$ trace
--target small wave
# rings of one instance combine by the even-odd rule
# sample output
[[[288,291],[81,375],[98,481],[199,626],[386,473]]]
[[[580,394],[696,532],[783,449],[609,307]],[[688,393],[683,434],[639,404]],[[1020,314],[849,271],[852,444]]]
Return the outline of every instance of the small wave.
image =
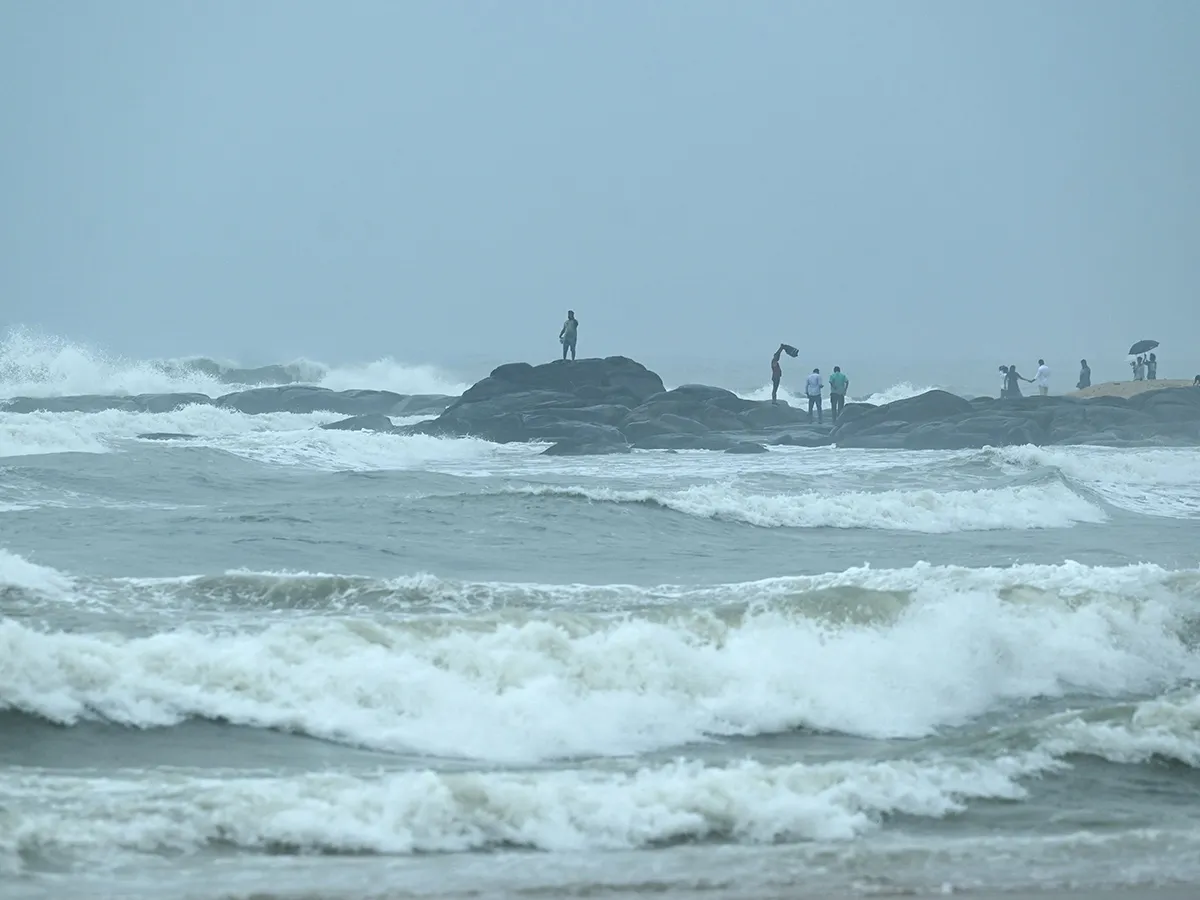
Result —
[[[701,518],[717,519],[764,527],[815,528],[859,528],[929,533],[1067,527],[1080,523],[1100,523],[1107,520],[1104,511],[1061,484],[969,490],[892,490],[873,492],[854,491],[828,495],[811,492],[772,495],[751,494],[726,484],[707,484],[676,491],[656,490],[623,491],[605,488],[565,487],[544,485],[511,487],[508,492],[535,496],[575,498],[595,502],[654,506]]]
[[[759,583],[751,589],[707,588],[741,596],[741,610],[689,608],[681,601],[656,611],[515,610],[492,615],[415,614],[382,622],[366,617],[291,617],[263,626],[228,618],[218,632],[177,628],[171,618],[160,632],[138,636],[50,631],[13,621],[0,621],[0,707],[64,724],[95,718],[141,728],[171,726],[192,717],[302,733],[313,737],[384,750],[517,763],[595,755],[619,755],[663,749],[719,737],[786,732],[800,727],[877,738],[920,737],[1011,703],[1081,693],[1104,697],[1156,692],[1200,675],[1200,658],[1193,648],[1197,573],[1168,573],[1148,567],[1106,570],[1076,565],[1020,570],[946,570],[926,566],[892,572],[864,571]],[[905,597],[799,596],[795,591],[863,584],[910,588]],[[32,589],[65,590],[37,571],[22,576]],[[259,589],[287,591],[282,576],[261,576]],[[254,581],[243,574],[226,583],[234,592]],[[309,580],[309,591],[345,589]],[[873,607],[855,614],[855,600]]]
[[[318,426],[346,417],[331,413],[294,414],[276,413],[249,415],[219,407],[195,405],[164,413],[135,413],[113,410],[91,413],[0,413],[0,457],[63,453],[108,453],[121,448],[121,443],[148,432],[192,435],[188,445],[221,450],[246,459],[274,465],[295,466],[332,471],[400,469],[485,456],[495,451],[496,446],[479,440],[324,430]],[[412,420],[394,419],[397,424]]]
[[[1057,471],[1070,482],[1085,487],[1114,506],[1136,513],[1171,518],[1200,518],[1200,451],[1189,448],[1141,448],[1135,451],[1092,447],[1062,447],[1044,448],[1024,446],[984,451],[988,459],[1002,468],[1022,470],[1043,468]]]
[[[864,396],[851,396],[852,402],[882,405],[922,394],[938,388],[929,386],[925,387],[915,386],[908,382],[900,382],[884,390]],[[777,394],[777,399],[786,401],[790,406],[807,409],[807,400],[802,390],[794,392],[781,385]],[[738,392],[738,396],[744,399],[762,402],[771,400],[771,386],[769,383],[761,387],[747,391]],[[828,401],[827,392],[824,400]]]
[[[1055,721],[1044,729],[1046,734],[1039,746],[1058,756],[1087,755],[1099,757],[1111,762],[1127,764],[1143,763],[1153,759],[1165,759],[1200,769],[1200,693],[1192,690],[1178,696],[1164,697],[1142,702],[1099,720],[1093,715],[1074,714],[1055,717]]]

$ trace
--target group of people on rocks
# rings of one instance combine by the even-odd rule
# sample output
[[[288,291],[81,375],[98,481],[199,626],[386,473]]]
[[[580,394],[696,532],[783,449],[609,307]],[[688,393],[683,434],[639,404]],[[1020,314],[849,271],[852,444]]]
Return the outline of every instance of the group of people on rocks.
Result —
[[[1000,395],[1001,399],[1021,397],[1020,381],[1037,384],[1039,395],[1044,396],[1048,395],[1050,371],[1043,359],[1039,359],[1035,378],[1027,378],[1019,373],[1015,365],[999,365],[1002,383]],[[1147,355],[1138,357],[1130,363],[1135,381],[1150,380],[1157,380],[1157,356],[1152,352]],[[1091,371],[1086,359],[1080,359],[1080,372],[1076,387],[1080,391],[1091,386]]]
[[[814,368],[805,381],[805,393],[808,403],[808,421],[812,422],[814,409],[816,411],[818,423],[823,424],[823,391],[825,383],[819,368]],[[848,378],[836,364],[828,380],[830,391],[830,407],[833,421],[835,424],[844,407],[849,384]],[[787,344],[780,344],[771,359],[772,404],[777,404],[777,394],[782,375],[780,360],[781,354],[790,349]],[[796,355],[793,348],[788,355]]]

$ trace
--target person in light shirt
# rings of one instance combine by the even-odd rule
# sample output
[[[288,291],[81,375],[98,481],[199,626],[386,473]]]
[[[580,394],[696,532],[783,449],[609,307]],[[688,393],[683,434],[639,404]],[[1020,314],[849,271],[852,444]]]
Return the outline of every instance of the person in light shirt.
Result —
[[[1044,359],[1039,359],[1037,368],[1034,379],[1039,395],[1044,396],[1048,396],[1049,385],[1050,369],[1046,364]]]
[[[818,423],[823,424],[823,411],[822,400],[823,380],[820,374],[819,368],[814,368],[811,374],[807,376],[805,390],[808,401],[808,421],[812,422],[812,414],[815,407],[818,415]]]

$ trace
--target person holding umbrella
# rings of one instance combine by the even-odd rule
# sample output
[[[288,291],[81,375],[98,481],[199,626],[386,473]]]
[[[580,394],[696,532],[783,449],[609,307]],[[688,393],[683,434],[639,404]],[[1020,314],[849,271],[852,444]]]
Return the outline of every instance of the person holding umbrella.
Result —
[[[1137,358],[1129,363],[1133,369],[1135,381],[1144,380],[1148,361],[1145,354],[1159,346],[1159,342],[1155,340],[1142,340],[1133,344],[1127,354]],[[1152,379],[1157,377],[1157,361],[1156,357],[1153,361],[1153,372]]]

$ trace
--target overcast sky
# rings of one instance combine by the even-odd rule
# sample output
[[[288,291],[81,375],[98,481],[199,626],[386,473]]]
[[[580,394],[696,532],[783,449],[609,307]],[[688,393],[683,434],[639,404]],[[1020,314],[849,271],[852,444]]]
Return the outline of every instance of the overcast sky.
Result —
[[[566,307],[578,311],[580,354],[758,360],[782,339],[854,359],[899,359],[915,354],[998,361],[1120,356],[1134,338],[1154,337],[1195,359],[1200,320],[1200,2],[1170,2],[842,2],[565,2],[434,2],[6,1],[0,13],[0,325],[27,324],[131,353],[363,359],[381,355],[451,364],[467,358],[536,359],[551,355]]]

